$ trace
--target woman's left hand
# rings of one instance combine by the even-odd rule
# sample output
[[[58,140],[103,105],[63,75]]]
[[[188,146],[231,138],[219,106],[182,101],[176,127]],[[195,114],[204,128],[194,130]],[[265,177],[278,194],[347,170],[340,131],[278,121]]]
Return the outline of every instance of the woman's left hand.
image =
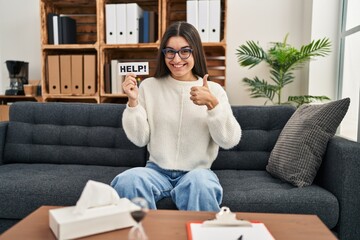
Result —
[[[214,108],[218,103],[218,101],[216,97],[211,93],[209,89],[207,80],[209,75],[207,73],[203,78],[203,85],[201,86],[195,86],[191,88],[190,95],[191,95],[190,98],[193,102],[195,104],[200,106],[205,105],[207,106],[208,110],[210,110]]]

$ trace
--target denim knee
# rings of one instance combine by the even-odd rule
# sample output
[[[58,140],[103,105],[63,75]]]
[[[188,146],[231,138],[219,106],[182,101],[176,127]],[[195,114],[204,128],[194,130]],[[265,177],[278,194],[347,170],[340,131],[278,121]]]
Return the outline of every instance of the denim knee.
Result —
[[[216,175],[210,170],[206,169],[196,169],[191,171],[184,175],[183,179],[180,180],[171,195],[177,206],[181,210],[209,211],[217,211],[220,209],[219,205],[221,204],[223,191],[221,186]]]
[[[142,197],[146,199],[151,209],[156,209],[156,201],[164,197],[169,193],[167,185],[169,185],[168,181],[164,183],[160,177],[159,179],[159,174],[155,172],[155,170],[147,168],[140,167],[138,168],[134,168],[127,170],[120,174],[116,176],[112,182],[111,181],[111,186],[116,190],[120,197],[124,197],[130,199],[137,197]]]
[[[191,179],[191,184],[195,187],[201,190],[205,187],[215,189],[222,192],[222,188],[219,182],[219,180],[215,173],[210,170],[206,169],[195,169],[189,172],[188,172],[186,177],[187,179]]]
[[[117,175],[112,181],[110,185],[117,191],[120,197],[125,197],[130,199],[137,196],[138,192],[136,189],[139,187],[139,180],[141,180],[141,176],[137,168],[133,168],[128,170],[127,170]]]

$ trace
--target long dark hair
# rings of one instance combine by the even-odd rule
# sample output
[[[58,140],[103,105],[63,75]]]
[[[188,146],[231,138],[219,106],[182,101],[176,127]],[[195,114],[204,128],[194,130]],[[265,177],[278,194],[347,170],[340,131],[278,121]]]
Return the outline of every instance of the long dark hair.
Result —
[[[157,64],[155,73],[155,77],[160,78],[168,75],[171,73],[165,63],[165,58],[161,50],[165,48],[169,38],[176,36],[180,36],[184,38],[189,44],[189,45],[193,50],[192,54],[194,58],[194,66],[191,72],[196,76],[204,77],[203,76],[208,73],[206,62],[205,55],[200,36],[198,32],[194,26],[186,22],[179,21],[172,24],[168,27],[161,40],[160,47],[157,58]]]

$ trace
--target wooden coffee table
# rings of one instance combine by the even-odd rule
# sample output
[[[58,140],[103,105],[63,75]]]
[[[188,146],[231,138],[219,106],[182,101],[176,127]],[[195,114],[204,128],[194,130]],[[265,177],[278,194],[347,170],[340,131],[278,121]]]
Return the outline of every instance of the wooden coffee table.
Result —
[[[256,213],[237,213],[237,218],[263,222],[269,230],[276,240],[332,240],[337,239],[318,217],[314,215],[280,214]],[[187,240],[186,223],[190,221],[201,221],[215,218],[215,213],[211,212],[177,211],[175,210],[151,210],[143,221],[143,225],[150,240]],[[56,239],[49,227],[49,217],[48,210],[59,207],[51,206],[42,206],[0,236],[0,240],[21,240],[25,239],[30,240],[47,240]],[[86,237],[80,239],[97,240],[107,240],[122,239],[126,240],[130,228],[118,230]]]

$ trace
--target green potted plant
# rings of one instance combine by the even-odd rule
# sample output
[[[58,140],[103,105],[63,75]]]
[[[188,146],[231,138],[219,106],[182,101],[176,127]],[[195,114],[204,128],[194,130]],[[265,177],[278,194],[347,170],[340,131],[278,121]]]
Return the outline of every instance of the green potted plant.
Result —
[[[288,33],[282,42],[277,42],[271,43],[271,47],[266,51],[257,43],[254,41],[248,41],[237,49],[236,55],[237,55],[239,64],[242,66],[251,68],[262,62],[266,62],[270,69],[270,76],[271,82],[255,77],[252,79],[245,77],[242,81],[247,85],[248,85],[251,92],[251,97],[256,98],[267,98],[265,105],[269,101],[274,104],[294,104],[297,106],[317,100],[329,100],[329,98],[325,96],[312,96],[308,95],[298,96],[289,96],[286,102],[282,102],[282,98],[283,88],[294,81],[294,70],[301,68],[305,62],[309,61],[315,57],[324,57],[330,53],[331,41],[327,38],[319,39],[301,47],[299,50],[287,43]]]

